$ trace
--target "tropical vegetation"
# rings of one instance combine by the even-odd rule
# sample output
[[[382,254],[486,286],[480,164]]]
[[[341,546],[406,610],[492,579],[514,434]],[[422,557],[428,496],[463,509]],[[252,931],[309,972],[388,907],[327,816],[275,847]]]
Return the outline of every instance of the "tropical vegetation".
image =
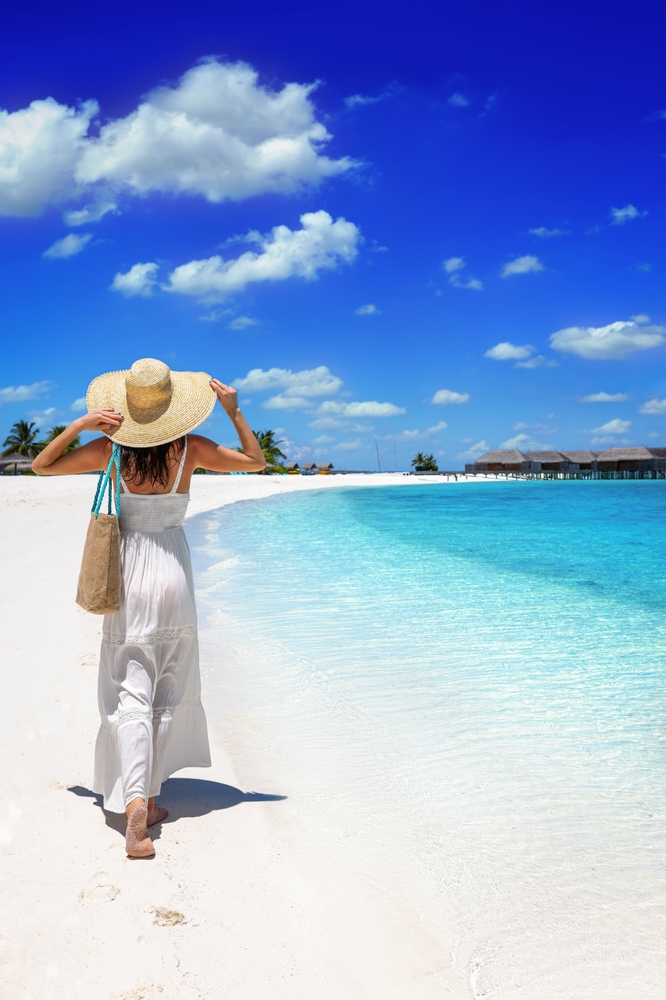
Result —
[[[275,439],[275,432],[271,430],[253,431],[253,432],[258,441],[267,464],[264,473],[286,473],[287,471],[280,460],[284,460],[287,456],[280,450],[280,444],[283,443],[283,439]],[[242,448],[237,448],[238,451],[242,451]]]
[[[48,444],[66,430],[66,425],[55,425],[47,434],[46,439],[42,442],[42,446]],[[81,446],[80,434],[76,436],[69,445],[65,448],[64,453],[70,452]]]
[[[3,444],[3,457],[16,453],[33,459],[43,448],[46,442],[38,441],[39,429],[33,421],[29,423],[25,420],[19,420],[11,429]]]
[[[419,451],[412,460],[411,465],[415,467],[415,471],[420,472],[431,471],[435,472],[438,471],[438,466],[433,454],[425,454]]]

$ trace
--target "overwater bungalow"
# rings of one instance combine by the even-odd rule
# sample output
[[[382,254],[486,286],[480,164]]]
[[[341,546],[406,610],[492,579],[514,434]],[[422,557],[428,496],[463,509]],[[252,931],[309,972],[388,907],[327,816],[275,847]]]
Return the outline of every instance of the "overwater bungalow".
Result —
[[[536,472],[541,471],[541,466],[516,449],[509,450],[490,450],[482,455],[472,464],[465,466],[465,472]]]
[[[644,446],[636,447],[612,448],[597,455],[598,470],[606,472],[615,471],[649,471],[655,469],[655,456]]]
[[[571,460],[566,455],[555,450],[545,450],[541,451],[529,451],[525,453],[525,457],[529,460],[539,464],[542,471],[578,471],[579,465]]]
[[[578,450],[574,451],[563,451],[561,454],[571,463],[577,465],[579,469],[584,471],[597,469],[597,454],[589,450]]]

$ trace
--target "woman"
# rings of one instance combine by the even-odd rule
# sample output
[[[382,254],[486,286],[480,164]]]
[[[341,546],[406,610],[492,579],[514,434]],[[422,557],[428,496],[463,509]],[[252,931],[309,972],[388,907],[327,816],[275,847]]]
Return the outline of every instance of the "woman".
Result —
[[[101,375],[90,384],[87,395],[88,412],[47,445],[33,462],[32,470],[40,475],[62,475],[107,470],[114,441],[121,445],[121,560],[123,589],[120,611],[104,616],[98,690],[101,725],[96,743],[94,791],[103,796],[105,810],[127,813],[126,851],[130,858],[154,857],[155,851],[147,828],[162,821],[168,812],[154,803],[164,779],[186,766],[211,766],[206,721],[201,701],[195,600],[189,550],[182,526],[187,507],[191,474],[199,467],[214,471],[260,471],[267,465],[257,440],[242,415],[234,389],[203,373],[173,372],[161,361],[142,359],[128,370]],[[231,419],[244,450],[238,453],[191,432],[209,417],[217,398]],[[104,435],[64,455],[66,447],[82,431],[101,431]]]

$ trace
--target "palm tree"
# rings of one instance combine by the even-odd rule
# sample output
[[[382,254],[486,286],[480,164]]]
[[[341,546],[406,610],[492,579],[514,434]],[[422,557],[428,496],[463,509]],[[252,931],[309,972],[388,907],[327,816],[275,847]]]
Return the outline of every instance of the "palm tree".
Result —
[[[286,459],[287,456],[280,450],[279,446],[284,439],[275,440],[275,432],[271,430],[265,430],[263,431],[253,431],[253,432],[259,443],[267,464],[265,472],[284,471],[280,459]]]
[[[39,431],[37,425],[33,422],[28,423],[24,420],[20,420],[12,426],[8,436],[4,441],[2,457],[12,454],[18,454],[34,458],[44,446],[44,442],[36,441]]]
[[[426,454],[418,452],[412,460],[411,465],[415,467],[415,471],[419,472],[428,471],[438,471],[438,466],[433,454]]]
[[[50,443],[64,431],[66,430],[66,425],[56,425],[48,432],[45,440],[41,443],[43,447]],[[77,435],[65,449],[64,454],[68,452],[72,451],[81,446],[81,442],[80,435]]]

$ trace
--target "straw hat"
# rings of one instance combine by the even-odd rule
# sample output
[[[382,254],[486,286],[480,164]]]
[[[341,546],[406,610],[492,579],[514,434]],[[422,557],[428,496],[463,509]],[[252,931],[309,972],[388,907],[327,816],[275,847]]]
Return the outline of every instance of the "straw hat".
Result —
[[[206,420],[215,407],[216,394],[209,384],[210,376],[203,372],[172,372],[166,364],[158,360],[147,358],[136,361],[129,370],[116,371],[98,376],[89,385],[86,396],[87,410],[111,408],[123,415],[124,419],[121,427],[103,432],[113,441],[129,447],[152,447],[168,443],[192,431]]]

